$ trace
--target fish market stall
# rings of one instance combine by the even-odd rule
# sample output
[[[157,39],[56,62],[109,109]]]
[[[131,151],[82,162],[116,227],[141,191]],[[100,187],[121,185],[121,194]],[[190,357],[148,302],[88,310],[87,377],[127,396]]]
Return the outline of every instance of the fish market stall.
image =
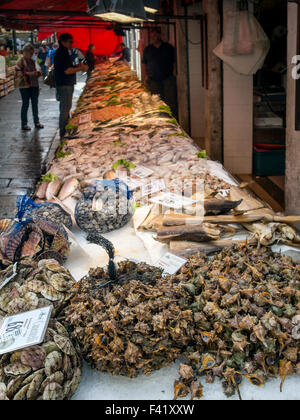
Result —
[[[298,256],[300,238],[291,225],[300,218],[275,214],[267,205],[249,194],[218,162],[212,162],[181,128],[168,107],[156,96],[151,95],[126,65],[108,62],[97,67],[88,82],[67,128],[68,134],[38,186],[33,201],[20,203],[18,223],[4,220],[0,226],[0,250],[3,284],[13,275],[13,281],[0,288],[0,316],[41,307],[45,299],[55,303],[50,327],[43,344],[31,354],[15,353],[0,360],[5,373],[0,379],[0,398],[17,399],[69,399],[75,392],[74,399],[173,399],[221,399],[225,398],[262,399],[299,399],[297,388],[300,371],[299,357],[300,279],[299,264],[287,255]],[[40,261],[25,266],[22,280],[15,276],[13,265],[26,257]],[[80,383],[81,365],[78,361],[78,353],[84,358],[83,375]],[[54,266],[53,259],[65,264],[65,269]],[[32,374],[36,364],[42,371]],[[68,365],[72,374],[66,375]]]

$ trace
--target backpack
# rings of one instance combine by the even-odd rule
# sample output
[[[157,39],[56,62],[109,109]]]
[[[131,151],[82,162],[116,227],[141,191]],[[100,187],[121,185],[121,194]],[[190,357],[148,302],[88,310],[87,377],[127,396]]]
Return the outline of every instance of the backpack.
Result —
[[[44,84],[45,84],[51,88],[55,88],[56,87],[54,73],[54,67],[51,67],[49,70],[47,75],[44,80]]]

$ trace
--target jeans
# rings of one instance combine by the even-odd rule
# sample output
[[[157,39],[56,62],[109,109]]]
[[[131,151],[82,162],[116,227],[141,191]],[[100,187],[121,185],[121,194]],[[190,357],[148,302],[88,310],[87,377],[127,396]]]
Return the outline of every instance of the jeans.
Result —
[[[41,69],[43,74],[43,78],[45,78],[47,76],[48,72],[48,67],[44,64],[46,63],[42,64],[41,65]]]
[[[39,88],[37,87],[32,87],[28,88],[24,88],[20,89],[20,91],[22,99],[22,104],[21,115],[22,127],[24,127],[28,125],[28,111],[30,103],[30,99],[31,100],[34,123],[34,124],[38,124],[39,123],[38,102],[39,92]]]
[[[149,79],[147,82],[147,87],[152,94],[160,95],[161,99],[171,108],[173,114],[176,119],[178,118],[178,113],[177,90],[177,82],[175,76],[171,76],[163,81],[156,81]]]
[[[72,103],[74,90],[74,86],[68,86],[64,85],[66,86],[57,86],[57,99],[60,103],[60,117],[59,121],[60,135],[62,138],[66,133],[66,128],[65,128],[68,123],[69,118],[70,116],[70,112],[72,108]]]

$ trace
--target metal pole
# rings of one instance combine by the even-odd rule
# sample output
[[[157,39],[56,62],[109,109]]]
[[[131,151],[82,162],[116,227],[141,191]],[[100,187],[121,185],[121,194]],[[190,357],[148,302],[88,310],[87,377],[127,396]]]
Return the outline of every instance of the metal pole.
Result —
[[[17,52],[17,45],[16,32],[14,29],[12,34],[13,36],[13,49],[15,55]]]

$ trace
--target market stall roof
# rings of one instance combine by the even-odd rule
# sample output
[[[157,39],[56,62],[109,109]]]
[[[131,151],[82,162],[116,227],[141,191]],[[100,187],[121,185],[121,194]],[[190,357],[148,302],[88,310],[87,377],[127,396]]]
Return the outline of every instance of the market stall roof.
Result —
[[[0,25],[6,28],[31,31],[37,29],[39,32],[39,40],[45,39],[55,32],[59,33],[67,31],[73,34],[76,47],[85,51],[88,45],[92,43],[96,45],[95,55],[110,55],[120,49],[121,38],[112,31],[114,25],[87,14],[87,0],[49,0],[46,2],[43,0],[14,0],[12,1],[0,1]]]
[[[23,30],[32,30],[37,29],[41,31],[52,32],[58,32],[70,28],[96,28],[108,25],[100,19],[87,15],[87,0],[49,0],[46,2],[42,0],[5,0],[0,2],[0,24],[7,28]]]

